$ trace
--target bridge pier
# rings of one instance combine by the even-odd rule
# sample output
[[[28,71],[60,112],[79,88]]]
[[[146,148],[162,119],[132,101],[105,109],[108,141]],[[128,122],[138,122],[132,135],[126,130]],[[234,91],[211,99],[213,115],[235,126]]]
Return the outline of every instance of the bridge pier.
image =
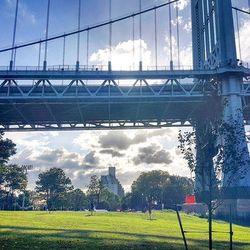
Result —
[[[237,131],[233,131],[236,137],[236,142],[233,146],[230,144],[232,148],[225,148],[225,150],[229,150],[228,155],[229,153],[228,159],[225,163],[223,177],[223,187],[225,191],[225,204],[219,211],[228,210],[228,204],[231,204],[234,211],[233,212],[237,217],[250,218],[250,159],[245,134],[244,122],[243,117],[242,102],[240,94],[242,83],[243,85],[242,79],[237,76],[231,76],[226,78],[222,82],[223,114],[223,122],[225,123],[232,124],[232,127]],[[233,170],[231,166],[234,162],[235,166]],[[237,154],[232,154],[234,150]],[[224,211],[226,215],[228,213]],[[235,159],[231,158],[235,157]]]
[[[245,137],[244,123],[242,111],[242,106],[241,93],[243,84],[242,79],[242,74],[231,73],[235,69],[241,69],[238,64],[235,40],[235,35],[231,0],[208,0],[206,5],[203,1],[191,0],[192,12],[193,63],[195,69],[223,69],[226,73],[220,77],[217,86],[221,86],[220,92],[219,90],[216,96],[221,97],[222,105],[221,117],[218,119],[223,127],[226,123],[226,128],[232,131],[227,131],[218,138],[218,145],[222,144],[224,155],[222,170],[222,187],[224,191],[224,195],[223,199],[226,204],[231,202],[237,216],[241,216],[244,209],[244,216],[250,216],[250,173],[249,154]],[[229,210],[227,206],[221,206],[222,213],[227,214]],[[232,142],[232,137],[230,137],[230,132],[234,137],[234,145]],[[207,159],[211,160],[208,155]],[[201,152],[197,151],[198,155]],[[197,167],[200,167],[198,162]]]

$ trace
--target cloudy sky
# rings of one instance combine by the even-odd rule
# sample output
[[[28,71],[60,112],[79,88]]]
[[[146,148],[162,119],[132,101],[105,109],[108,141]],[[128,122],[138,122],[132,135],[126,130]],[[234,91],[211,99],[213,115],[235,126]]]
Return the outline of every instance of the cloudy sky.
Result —
[[[30,188],[34,187],[38,173],[52,167],[62,167],[72,180],[75,187],[85,189],[91,175],[96,174],[106,174],[109,165],[116,167],[118,176],[125,189],[129,190],[132,181],[136,179],[142,171],[157,169],[165,170],[171,173],[186,176],[191,176],[177,149],[177,135],[179,129],[175,128],[153,130],[99,131],[63,132],[34,132],[6,133],[7,137],[12,139],[17,145],[17,153],[10,162],[21,164],[31,164],[35,167],[29,171],[29,184]],[[132,20],[124,21],[118,24],[114,24],[112,28],[112,63],[115,68],[130,68],[138,65],[139,57],[139,19],[135,17],[135,42],[132,41]],[[47,0],[19,0],[20,4],[18,18],[16,44],[44,38],[45,34]],[[78,0],[51,0],[49,35],[53,35],[71,31],[77,29]],[[190,0],[179,0],[180,45],[181,65],[187,67],[192,64],[191,39]],[[90,31],[89,59],[89,64],[98,64],[107,65],[109,50],[108,46],[109,42],[108,27]],[[108,0],[82,0],[81,17],[81,27],[86,27],[108,20]],[[169,41],[168,18],[168,6],[157,11],[158,65],[163,66],[169,65]],[[144,67],[155,65],[154,34],[154,12],[142,15],[142,39],[143,61]],[[0,21],[1,25],[0,48],[7,47],[12,43],[15,4],[15,0],[0,0]],[[239,14],[239,19],[242,55],[242,60],[250,62],[250,38],[249,34],[250,20],[249,15]],[[137,11],[139,7],[138,0],[112,0],[112,17],[116,18]],[[16,65],[34,66],[38,64],[38,46],[18,50],[17,55]],[[63,39],[55,42],[50,42],[48,46],[48,65],[62,65]],[[66,45],[65,64],[74,65],[76,61],[77,35],[66,39]],[[81,33],[80,64],[85,65],[87,61],[86,42],[86,33]],[[142,0],[142,9],[165,2],[164,0]],[[174,61],[176,64],[176,19],[172,21],[173,32]],[[0,54],[0,66],[8,65],[10,58],[10,52]],[[248,0],[234,0],[233,5],[241,8],[248,9]],[[135,54],[133,57],[133,43],[135,48]],[[175,7],[172,14],[175,19]]]

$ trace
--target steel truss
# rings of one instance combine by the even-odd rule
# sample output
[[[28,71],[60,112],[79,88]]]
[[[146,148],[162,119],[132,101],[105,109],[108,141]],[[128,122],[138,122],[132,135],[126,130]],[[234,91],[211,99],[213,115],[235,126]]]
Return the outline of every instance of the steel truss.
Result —
[[[221,69],[216,74],[209,71],[131,71],[63,71],[55,71],[51,72],[43,71],[16,71],[0,72],[0,107],[0,128],[7,131],[46,130],[115,129],[167,127],[174,126],[191,126],[193,117],[199,108],[200,104],[213,95],[220,93],[220,78],[226,74],[231,74],[232,70],[241,76],[249,76],[246,70],[236,69]],[[247,81],[243,86],[241,94],[244,100],[246,111],[248,107],[248,95],[250,98],[250,85]],[[132,84],[121,85],[118,80],[129,80]],[[32,84],[24,83],[36,78]],[[58,84],[58,80],[64,80],[63,84]],[[95,81],[89,85],[88,80]],[[161,84],[157,83],[161,79]]]

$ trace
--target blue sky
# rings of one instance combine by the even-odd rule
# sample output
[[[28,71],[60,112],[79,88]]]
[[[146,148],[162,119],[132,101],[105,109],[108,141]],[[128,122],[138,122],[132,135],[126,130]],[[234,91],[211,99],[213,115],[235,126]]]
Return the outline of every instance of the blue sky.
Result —
[[[20,164],[32,164],[35,168],[29,172],[30,187],[32,188],[39,172],[52,167],[62,167],[71,178],[76,188],[85,188],[92,174],[105,174],[109,165],[116,166],[118,176],[127,191],[133,180],[143,171],[148,171],[154,169],[162,169],[174,174],[191,176],[176,147],[178,129],[170,128],[166,129],[149,131],[145,130],[141,131],[132,130],[128,131],[92,131],[70,132],[51,132],[5,133],[10,138],[17,144],[18,153],[11,161]],[[45,37],[46,16],[47,0],[20,0],[16,44],[39,39]],[[132,20],[113,25],[112,50],[112,60],[114,67],[130,67],[133,63],[137,64],[139,60],[139,41],[138,18],[135,18],[135,39],[136,57],[132,58]],[[72,31],[77,28],[78,0],[51,0],[49,35]],[[190,0],[181,0],[179,5],[180,23],[180,45],[181,62],[183,66],[192,64],[192,57],[190,17]],[[89,64],[107,64],[108,58],[108,26],[90,32]],[[0,0],[0,24],[0,48],[11,46],[12,40],[15,6],[15,0]],[[108,20],[108,0],[82,0],[82,6],[81,27],[88,26]],[[142,33],[143,57],[144,65],[149,66],[155,65],[154,43],[154,16],[152,12],[142,16]],[[169,64],[168,6],[158,10],[158,55],[159,65],[165,66]],[[250,44],[249,31],[250,21],[247,15],[239,14],[240,20],[240,26],[241,44],[244,60],[250,62]],[[16,66],[37,66],[38,58],[38,45],[29,48],[21,49],[17,52]],[[137,0],[112,0],[112,18],[118,17],[138,10],[139,5]],[[55,65],[62,64],[62,39],[48,44],[48,65]],[[66,39],[66,57],[65,64],[75,65],[76,59],[76,36]],[[82,33],[81,38],[80,61],[82,65],[86,64],[86,33]],[[142,9],[164,2],[164,0],[142,0]],[[0,58],[0,66],[8,65],[10,58],[10,53],[1,53]],[[248,8],[248,0],[234,0],[233,5],[244,9]],[[176,59],[176,40],[174,36],[173,40],[174,48],[174,59]],[[175,35],[176,29],[175,22],[173,22],[173,30]],[[173,7],[173,16],[176,11]]]

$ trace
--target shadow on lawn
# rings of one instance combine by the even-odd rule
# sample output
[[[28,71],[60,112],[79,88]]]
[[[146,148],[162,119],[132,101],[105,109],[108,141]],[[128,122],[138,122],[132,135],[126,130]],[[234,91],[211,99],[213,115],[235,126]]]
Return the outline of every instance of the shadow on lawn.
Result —
[[[175,250],[184,249],[184,247],[181,236],[180,237],[156,235],[122,232],[110,231],[74,230],[70,230],[59,228],[41,228],[29,227],[7,226],[0,226],[1,233],[0,236],[0,250],[23,249],[61,249],[106,250],[126,250],[130,249],[147,250]],[[187,238],[190,249],[195,250],[207,249],[207,240],[202,240],[196,239],[188,240],[188,235]],[[228,249],[229,243],[224,241],[215,241],[214,246],[218,249]],[[237,249],[248,249],[245,247],[250,247],[250,243],[233,242]]]

